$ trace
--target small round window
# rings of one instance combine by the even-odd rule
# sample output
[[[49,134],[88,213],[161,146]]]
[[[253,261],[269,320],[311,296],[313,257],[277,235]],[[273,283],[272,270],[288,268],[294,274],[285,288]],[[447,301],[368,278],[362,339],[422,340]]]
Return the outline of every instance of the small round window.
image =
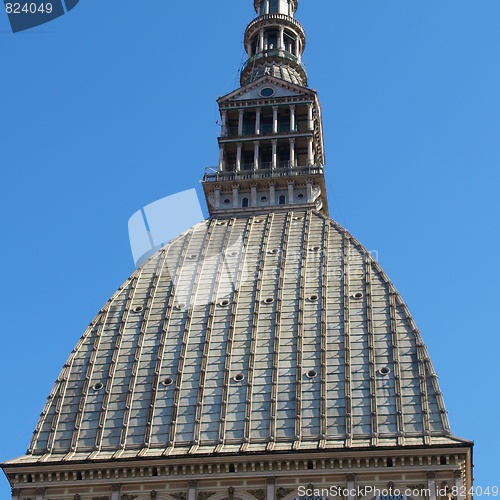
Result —
[[[274,89],[269,87],[266,87],[260,90],[260,95],[263,97],[271,97],[275,94],[275,90]]]

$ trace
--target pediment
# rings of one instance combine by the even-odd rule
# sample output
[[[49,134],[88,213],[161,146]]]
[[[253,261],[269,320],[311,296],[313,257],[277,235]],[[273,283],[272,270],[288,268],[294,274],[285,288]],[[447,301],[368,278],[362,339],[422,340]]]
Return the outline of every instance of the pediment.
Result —
[[[315,92],[303,87],[292,84],[271,76],[263,76],[248,84],[218,99],[219,104],[230,101],[259,100],[267,98],[294,97],[301,96],[313,97]]]

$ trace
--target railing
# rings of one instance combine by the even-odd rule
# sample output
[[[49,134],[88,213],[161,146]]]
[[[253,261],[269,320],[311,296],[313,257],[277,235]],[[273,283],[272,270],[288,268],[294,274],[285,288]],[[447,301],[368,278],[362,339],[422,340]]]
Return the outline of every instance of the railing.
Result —
[[[323,166],[310,166],[286,166],[284,167],[280,166],[276,168],[263,168],[252,170],[228,171],[217,171],[217,167],[206,167],[203,182],[216,182],[251,179],[256,179],[282,177],[308,175],[319,175],[324,173]],[[281,163],[287,163],[289,162],[279,162]],[[262,168],[264,165],[260,164]]]
[[[275,49],[270,50],[265,50],[256,54],[250,58],[244,63],[240,72],[244,72],[248,66],[252,65],[259,60],[265,58],[278,57],[283,58],[289,60],[293,62],[298,66],[306,73],[305,65],[300,61],[298,57],[289,52],[285,50]]]
[[[262,15],[250,22],[245,31],[245,41],[249,41],[247,39],[253,30],[254,27],[266,21],[277,21],[281,23],[285,23],[293,26],[300,31],[299,35],[303,40],[305,37],[305,31],[301,24],[293,17],[280,13],[270,13]]]

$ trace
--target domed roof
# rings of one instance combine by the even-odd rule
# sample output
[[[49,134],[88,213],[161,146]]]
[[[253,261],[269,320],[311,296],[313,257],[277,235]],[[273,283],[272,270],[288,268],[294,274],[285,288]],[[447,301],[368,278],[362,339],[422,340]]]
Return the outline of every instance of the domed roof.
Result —
[[[242,86],[246,85],[264,76],[271,76],[299,86],[306,86],[307,82],[303,75],[302,75],[293,67],[283,62],[275,61],[268,61],[264,64],[261,64],[251,68],[247,72],[242,72],[241,83]]]
[[[348,232],[329,219],[311,210],[298,212],[287,211],[204,221],[172,241],[136,271],[118,290],[98,314],[71,353],[47,401],[27,454],[17,462],[72,460],[199,454],[352,448],[453,443],[460,440],[451,436],[437,378],[422,339],[403,301],[375,260]]]

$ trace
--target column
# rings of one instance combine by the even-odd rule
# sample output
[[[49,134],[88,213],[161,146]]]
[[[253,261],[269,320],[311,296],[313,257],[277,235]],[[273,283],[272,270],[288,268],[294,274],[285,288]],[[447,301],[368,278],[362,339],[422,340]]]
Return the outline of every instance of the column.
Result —
[[[284,42],[284,27],[280,25],[279,32],[278,49],[280,50],[284,50],[285,47]]]
[[[214,190],[214,205],[216,209],[220,208],[220,188],[218,185]]]
[[[309,137],[308,142],[308,150],[307,165],[310,166],[312,165],[314,160],[313,155],[313,137]]]
[[[290,144],[290,167],[294,167],[295,165],[295,139],[291,139],[289,140]]]
[[[355,489],[355,475],[353,474],[347,474],[346,477],[346,486],[349,493],[347,496],[347,500],[355,500],[356,496],[352,495]]]
[[[273,106],[273,133],[277,133],[278,131],[278,108],[277,106]]]
[[[258,170],[259,168],[259,161],[260,149],[260,145],[259,141],[254,141],[254,163],[253,168],[254,170]]]
[[[296,115],[296,109],[295,105],[290,105],[290,131],[295,131]]]
[[[188,482],[188,493],[187,500],[196,500],[197,481],[195,480],[191,480],[189,481]]]
[[[462,475],[460,470],[455,470],[453,473],[454,480],[454,484],[458,491],[457,500],[462,500],[466,498],[464,494],[464,490],[462,480]]]
[[[313,114],[313,105],[312,103],[308,103],[308,130],[311,131],[314,129]]]
[[[36,500],[43,500],[44,498],[46,489],[44,488],[37,488],[35,491],[35,495]]]
[[[225,171],[224,170],[224,146],[221,144],[219,147],[219,169],[218,167],[219,172]]]
[[[252,184],[251,187],[251,206],[256,206],[257,204],[257,188],[255,184]]]
[[[295,43],[295,56],[298,58],[300,58],[300,39],[298,38],[296,38]]]
[[[267,478],[266,479],[266,500],[275,500],[275,490],[276,478],[274,477],[269,477]]]
[[[257,108],[256,111],[255,135],[260,135],[261,121],[261,108]]]
[[[221,130],[221,134],[222,136],[226,136],[228,135],[227,126],[227,110],[222,110],[221,115],[222,123]]]
[[[252,51],[252,46],[250,41],[248,44],[247,42],[246,51],[247,53],[249,58],[253,56]]]
[[[306,183],[307,191],[307,196],[306,198],[308,203],[311,203],[313,200],[312,181],[311,179],[307,179]]]
[[[259,32],[259,52],[263,52],[264,48],[264,31],[262,28]]]
[[[239,136],[243,135],[243,126],[244,110],[242,109],[239,110],[238,130],[238,134]]]
[[[242,144],[238,142],[237,147],[236,168],[235,169],[237,172],[240,171],[241,167],[242,149]]]
[[[294,185],[293,181],[289,181],[291,182],[288,182],[288,201],[289,203],[293,203],[294,201]]]
[[[270,12],[270,0],[264,0],[265,2],[265,14],[269,14]]]
[[[275,184],[276,183],[272,182],[270,183],[269,184],[269,194],[270,204],[272,205],[276,204],[275,193]]]
[[[436,485],[435,478],[436,476],[434,472],[429,472],[426,474],[427,482],[427,486],[429,490],[430,494],[429,499],[427,500],[436,500]]]
[[[116,483],[112,485],[112,489],[111,500],[119,500],[120,498],[120,494],[122,485],[118,483]]]
[[[235,208],[239,207],[239,192],[238,185],[233,185],[232,188],[233,203],[233,207]]]
[[[273,140],[272,143],[272,169],[275,169],[277,165],[277,140]]]

